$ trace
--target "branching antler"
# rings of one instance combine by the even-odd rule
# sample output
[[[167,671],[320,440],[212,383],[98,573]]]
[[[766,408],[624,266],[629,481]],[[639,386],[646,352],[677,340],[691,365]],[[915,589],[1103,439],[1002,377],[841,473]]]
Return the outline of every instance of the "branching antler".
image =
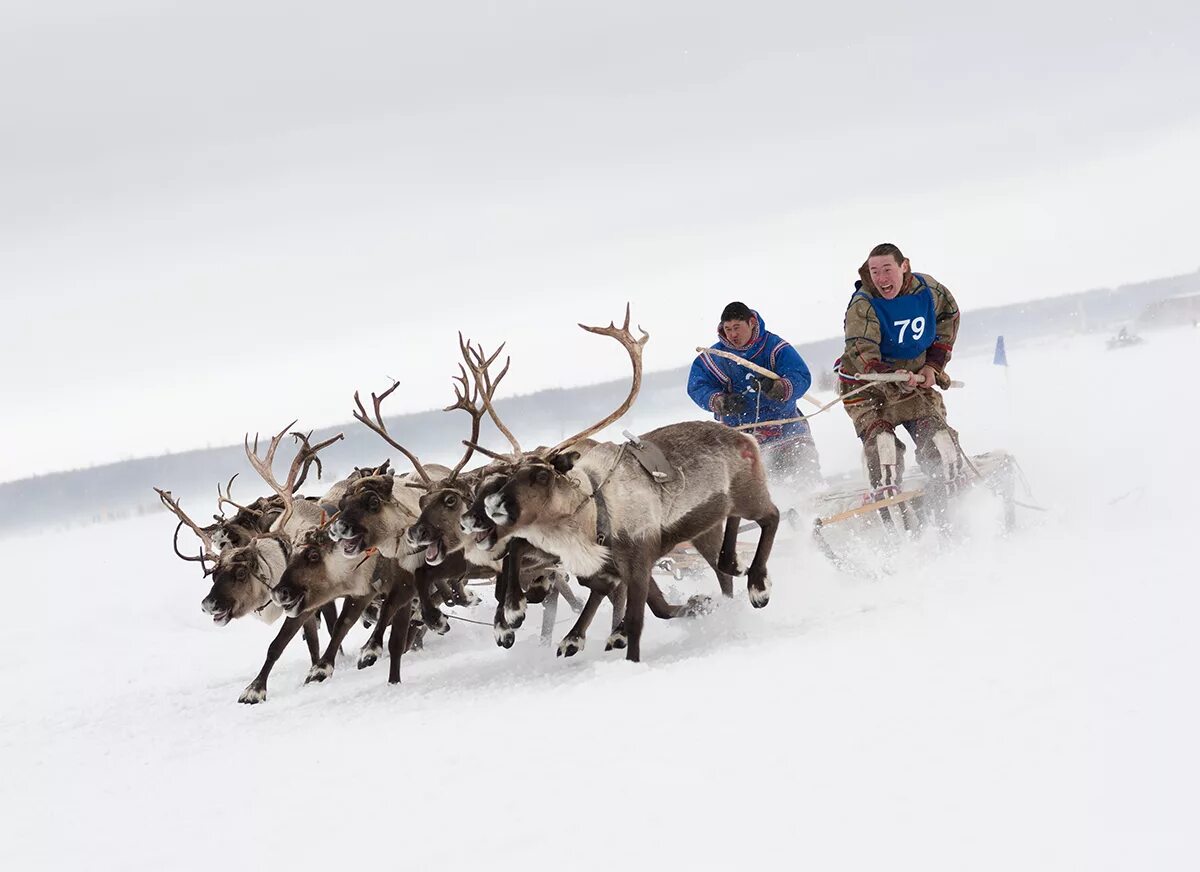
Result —
[[[317,453],[321,448],[314,449],[310,444],[310,439],[313,431],[311,430],[306,434],[294,431],[290,434],[298,443],[302,444],[302,451],[306,456],[298,478],[292,488],[292,494],[296,493],[304,483],[307,477],[310,467],[315,464],[317,472],[317,480],[321,479],[323,475],[323,468]]]
[[[491,379],[490,368],[504,348],[504,343],[491,355],[487,357],[482,345],[474,346],[463,338],[461,331],[459,337],[460,350],[464,361],[474,375],[474,388],[471,387],[466,368],[460,363],[460,374],[453,378],[456,402],[443,411],[462,409],[472,415],[471,437],[463,443],[468,447],[462,458],[445,480],[446,484],[454,480],[477,448],[482,418],[491,410],[491,401],[500,382],[508,371],[511,359],[507,357],[503,369],[495,379]]]
[[[608,327],[595,327],[579,324],[585,331],[614,338],[628,351],[633,369],[632,382],[628,396],[617,409],[599,422],[564,440],[543,455],[548,458],[558,454],[586,438],[600,431],[623,416],[632,405],[640,391],[642,379],[642,351],[650,335],[639,325],[638,329],[642,334],[641,339],[635,339],[629,330],[630,320],[630,307],[628,303],[623,326],[618,329],[612,321]]]
[[[253,450],[246,433],[244,446],[248,461],[263,479],[284,501],[284,512],[277,523],[281,529],[289,520],[294,507],[294,493],[299,486],[301,470],[315,461],[318,452],[343,438],[343,434],[338,434],[314,446],[309,445],[306,437],[299,436],[303,444],[294,457],[285,481],[281,484],[274,476],[273,467],[275,454],[282,440],[296,422],[292,421],[271,439],[265,457],[258,456],[259,435],[255,434]]]
[[[476,348],[471,347],[470,343],[464,343],[460,333],[460,348],[467,368],[472,373],[476,387],[476,392],[482,401],[486,411],[499,431],[506,437],[515,452],[512,458],[502,458],[508,460],[518,460],[523,452],[516,438],[500,419],[493,406],[492,399],[497,386],[507,373],[512,359],[507,358],[503,369],[495,379],[491,378],[489,369],[504,348],[504,343],[489,357],[485,358],[481,344]],[[468,447],[477,442],[479,429],[476,427]],[[474,450],[482,450],[476,445]]]
[[[218,498],[218,509],[222,515],[216,516],[218,520],[224,520],[224,511],[223,507],[226,503],[239,511],[257,515],[262,513],[255,510],[237,503],[232,499],[231,492],[232,485],[239,473],[235,473],[226,485],[223,493],[219,482],[217,486]]]
[[[415,470],[425,484],[431,484],[431,479],[418,458],[411,452],[392,438],[388,431],[381,414],[381,403],[396,390],[400,382],[395,380],[391,387],[381,395],[371,394],[374,412],[374,421],[371,420],[360,398],[359,392],[355,391],[354,398],[358,410],[353,413],[354,417],[403,454],[412,464]]]
[[[209,570],[206,564],[206,560],[216,562],[217,558],[212,540],[208,533],[191,519],[181,508],[177,499],[173,497],[170,491],[154,488],[164,506],[176,516],[179,520],[173,539],[173,547],[177,556],[186,561],[193,562],[200,562],[206,576],[213,570]],[[178,534],[184,525],[191,529],[201,541],[202,546],[198,557],[191,557],[184,554],[179,550],[178,541]]]

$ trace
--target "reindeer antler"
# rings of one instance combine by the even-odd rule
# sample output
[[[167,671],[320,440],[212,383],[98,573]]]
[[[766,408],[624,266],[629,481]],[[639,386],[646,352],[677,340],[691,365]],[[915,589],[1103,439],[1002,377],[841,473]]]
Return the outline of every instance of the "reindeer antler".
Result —
[[[273,474],[273,465],[275,454],[282,440],[296,421],[292,421],[271,439],[265,457],[259,457],[258,452],[259,434],[255,434],[253,450],[250,445],[248,433],[245,438],[244,446],[248,461],[269,486],[281,497],[284,503],[284,511],[277,523],[281,529],[290,518],[294,505],[295,492],[299,485],[298,479],[301,469],[306,469],[315,459],[315,455],[320,451],[343,438],[343,434],[338,434],[314,446],[309,445],[307,438],[301,437],[303,444],[293,459],[284,483],[279,483]]]
[[[238,510],[254,514],[260,514],[258,511],[237,503],[232,499],[231,490],[234,480],[238,477],[239,473],[235,473],[229,480],[223,493],[219,482],[217,486],[218,498],[218,509],[221,513],[219,517],[220,521],[224,519],[224,512],[223,505],[227,504]]]
[[[294,431],[290,434],[298,443],[302,444],[302,451],[306,456],[298,478],[292,488],[293,494],[297,492],[306,480],[310,467],[315,464],[317,472],[317,480],[321,479],[323,475],[323,468],[317,452],[321,449],[319,447],[314,449],[309,442],[313,431],[311,430],[306,434]]]
[[[476,391],[482,400],[485,409],[498,429],[508,440],[514,451],[513,458],[501,458],[507,460],[515,460],[520,458],[523,452],[517,439],[501,420],[495,410],[491,400],[496,388],[507,373],[512,359],[507,358],[503,369],[494,380],[490,375],[490,367],[504,348],[504,343],[491,356],[486,358],[481,345],[473,349],[469,343],[464,344],[460,333],[460,348],[467,368],[472,373],[476,386]],[[478,428],[476,428],[467,447],[495,456],[477,446]]]
[[[173,548],[178,557],[186,561],[193,562],[200,562],[206,576],[212,571],[206,566],[205,560],[212,560],[215,564],[217,557],[211,538],[207,532],[193,521],[181,508],[177,499],[172,496],[171,491],[154,488],[164,506],[176,516],[179,520],[173,539]],[[179,532],[185,525],[191,529],[201,541],[202,547],[198,557],[191,557],[184,554],[179,550],[177,538]]]
[[[374,411],[374,422],[370,419],[357,391],[353,396],[358,409],[353,414],[354,418],[362,423],[403,454],[412,464],[415,470],[425,484],[431,484],[431,479],[418,458],[411,452],[393,439],[388,431],[381,414],[381,404],[399,385],[400,381],[394,381],[391,387],[381,395],[371,394]]]
[[[471,437],[463,442],[467,447],[466,453],[444,481],[448,483],[454,480],[477,448],[482,418],[491,411],[491,401],[500,382],[507,373],[512,359],[508,357],[500,374],[493,380],[490,375],[490,368],[505,347],[502,343],[492,355],[487,356],[481,344],[473,347],[459,332],[459,345],[464,361],[474,375],[474,387],[471,388],[464,365],[459,364],[460,374],[453,379],[456,398],[456,402],[450,406],[445,407],[444,411],[462,409],[471,415],[472,422]],[[482,396],[483,406],[479,401]]]
[[[629,330],[630,320],[630,307],[627,302],[624,324],[618,329],[612,321],[608,327],[596,327],[579,324],[585,331],[614,338],[626,349],[630,357],[633,370],[630,391],[627,397],[617,409],[599,422],[564,440],[543,454],[547,459],[571,447],[580,441],[598,432],[624,415],[632,405],[640,391],[642,379],[642,351],[651,336],[639,325],[638,329],[642,334],[641,339],[635,339]]]

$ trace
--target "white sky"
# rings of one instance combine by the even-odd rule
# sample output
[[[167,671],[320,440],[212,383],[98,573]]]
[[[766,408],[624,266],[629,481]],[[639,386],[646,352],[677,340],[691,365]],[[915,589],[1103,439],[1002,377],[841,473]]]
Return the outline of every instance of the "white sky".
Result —
[[[978,11],[963,3],[858,4],[816,11],[791,3],[623,2],[295,3],[7,2],[0,45],[0,412],[5,420],[0,480],[131,456],[238,441],[245,430],[273,430],[295,417],[312,427],[348,420],[353,390],[403,380],[392,413],[447,403],[459,328],[491,345],[506,338],[516,359],[506,387],[514,392],[621,376],[627,365],[614,345],[578,333],[575,321],[605,322],[633,300],[635,317],[654,335],[646,355],[649,370],[684,364],[710,336],[721,305],[740,298],[762,310],[771,328],[797,341],[837,334],[856,267],[872,244],[890,239],[955,292],[966,309],[1191,271],[1200,267],[1195,204],[1200,198],[1200,15],[1187,3],[1010,3]]]

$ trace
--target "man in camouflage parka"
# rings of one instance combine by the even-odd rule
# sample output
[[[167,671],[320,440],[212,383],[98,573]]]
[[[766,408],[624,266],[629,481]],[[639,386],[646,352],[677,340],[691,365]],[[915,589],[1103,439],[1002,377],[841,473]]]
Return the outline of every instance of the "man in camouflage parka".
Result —
[[[863,385],[852,377],[864,373],[894,372],[909,375],[907,382],[877,384],[845,401],[845,407],[864,446],[864,454],[871,486],[888,494],[898,492],[902,483],[905,447],[895,435],[895,428],[902,425],[915,441],[917,462],[931,477],[945,481],[957,475],[960,469],[955,431],[946,423],[946,408],[935,385],[944,388],[950,385],[944,370],[951,357],[959,325],[959,310],[950,290],[926,274],[912,273],[909,262],[894,244],[876,245],[861,268],[845,317],[845,349],[837,365],[840,392],[844,394]]]

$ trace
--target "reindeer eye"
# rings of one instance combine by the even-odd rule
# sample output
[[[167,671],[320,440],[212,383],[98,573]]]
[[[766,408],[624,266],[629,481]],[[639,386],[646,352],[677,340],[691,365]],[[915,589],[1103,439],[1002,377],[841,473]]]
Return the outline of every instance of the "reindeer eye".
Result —
[[[444,499],[444,504],[448,507],[454,507],[458,503],[458,499],[456,494],[451,493],[446,495]]]
[[[310,562],[316,562],[320,560],[320,553],[318,549],[314,547],[311,547],[305,550],[305,559]]]
[[[247,568],[244,566],[238,566],[235,571],[235,576],[237,580],[241,581],[245,579],[247,575]]]
[[[533,474],[533,481],[538,484],[543,485],[548,483],[549,479],[549,471],[540,467],[539,469],[535,470]]]
[[[371,511],[378,511],[381,507],[381,501],[379,496],[375,494],[371,494],[368,499],[368,509]]]

